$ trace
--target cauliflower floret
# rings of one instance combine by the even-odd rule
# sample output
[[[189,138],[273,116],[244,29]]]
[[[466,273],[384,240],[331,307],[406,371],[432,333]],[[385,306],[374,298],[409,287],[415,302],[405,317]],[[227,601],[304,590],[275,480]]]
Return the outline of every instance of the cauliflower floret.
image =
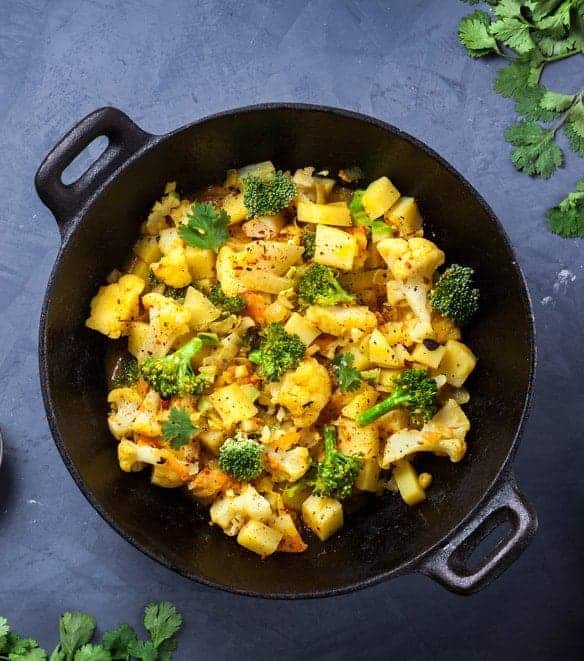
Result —
[[[427,278],[431,280],[434,270],[444,263],[445,254],[434,243],[426,239],[418,237],[413,237],[408,240],[408,250],[397,258],[392,264],[391,269],[395,278],[404,281],[410,278]]]
[[[163,255],[161,259],[151,265],[152,270],[158,279],[163,281],[166,285],[177,288],[185,287],[191,283],[191,276],[186,255],[184,243],[180,237],[176,228],[171,228],[160,231],[159,247]]]
[[[165,187],[165,194],[161,199],[155,203],[147,219],[142,226],[142,232],[153,237],[165,228],[168,227],[167,218],[175,208],[181,204],[179,197],[175,194],[176,182],[169,182]]]
[[[308,427],[315,422],[319,414],[330,398],[332,390],[331,380],[327,370],[313,358],[309,358],[300,363],[296,370],[287,372],[282,381],[282,386],[278,395],[278,403],[287,408],[292,415],[294,424],[299,427]]]
[[[118,460],[121,469],[126,472],[134,472],[142,470],[148,464],[154,465],[161,460],[161,450],[147,445],[140,445],[126,439],[122,439],[117,448]]]
[[[309,452],[306,447],[296,447],[286,451],[275,450],[266,453],[265,458],[266,464],[269,471],[272,475],[273,480],[280,481],[296,482],[307,472],[311,464],[311,460]]]
[[[466,452],[465,436],[470,428],[470,422],[460,407],[454,399],[450,399],[429,422],[424,425],[421,430],[413,430],[405,429],[392,434],[387,441],[381,462],[381,467],[386,469],[395,462],[413,453],[420,452],[432,452],[439,455],[447,455],[454,464],[461,461]]]
[[[135,417],[133,425],[133,432],[150,437],[157,437],[161,435],[162,431],[160,423],[157,419],[161,398],[155,390],[150,390],[144,398]]]
[[[108,423],[110,431],[116,438],[121,439],[131,434],[133,430],[134,423],[142,401],[141,397],[135,389],[126,387],[113,389],[108,396],[108,401],[111,405],[111,411],[108,417]]]
[[[185,483],[190,477],[189,466],[179,460],[170,449],[152,447],[148,445],[139,444],[123,439],[118,446],[118,461],[121,469],[126,472],[134,472],[139,471],[149,464],[153,466],[153,470],[151,479],[152,483],[165,488],[175,488]]]
[[[102,333],[111,338],[115,339],[128,334],[129,324],[139,314],[139,297],[145,286],[145,282],[140,278],[131,274],[125,274],[117,282],[100,287],[98,292],[91,302],[91,311],[90,316],[86,321],[86,326]]]
[[[258,521],[268,521],[272,516],[272,511],[268,500],[259,494],[255,488],[249,484],[244,486],[240,494],[236,496],[233,491],[229,491],[211,505],[210,512],[211,521],[221,527],[227,535],[234,536],[240,531],[246,521],[250,519]]]
[[[179,337],[189,332],[190,312],[179,303],[172,299],[153,292],[145,295],[142,300],[144,306],[149,312],[149,325],[142,322],[134,322],[130,327],[128,349],[141,363],[150,356],[159,357],[166,355]]]

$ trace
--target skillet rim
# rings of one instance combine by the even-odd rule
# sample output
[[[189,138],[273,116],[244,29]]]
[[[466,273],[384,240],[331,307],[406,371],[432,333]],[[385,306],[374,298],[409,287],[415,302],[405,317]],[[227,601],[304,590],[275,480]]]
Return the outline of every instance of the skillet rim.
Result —
[[[362,113],[332,106],[290,102],[269,102],[233,108],[208,115],[164,134],[149,134],[145,143],[97,187],[68,221],[48,280],[42,305],[39,326],[39,376],[44,407],[51,434],[63,461],[84,497],[109,526],[143,554],[176,573],[205,586],[233,594],[266,599],[281,600],[314,599],[348,594],[402,575],[419,571],[424,563],[450,542],[457,533],[467,527],[503,483],[512,479],[511,463],[515,456],[533,403],[537,357],[536,330],[532,301],[526,279],[513,246],[501,222],[483,197],[465,177],[438,153],[419,139],[391,124]],[[47,347],[47,318],[57,274],[64,256],[70,251],[87,211],[115,180],[144,155],[178,134],[215,120],[254,113],[282,110],[325,113],[368,124],[399,137],[423,152],[453,176],[458,182],[478,203],[494,225],[512,259],[512,264],[519,277],[522,302],[526,305],[529,330],[529,352],[528,383],[519,420],[510,447],[495,476],[477,503],[459,523],[426,550],[392,569],[362,580],[334,588],[309,592],[261,592],[226,585],[178,568],[169,560],[149,549],[117,524],[85,484],[71,457],[58,427],[50,391],[50,371]]]

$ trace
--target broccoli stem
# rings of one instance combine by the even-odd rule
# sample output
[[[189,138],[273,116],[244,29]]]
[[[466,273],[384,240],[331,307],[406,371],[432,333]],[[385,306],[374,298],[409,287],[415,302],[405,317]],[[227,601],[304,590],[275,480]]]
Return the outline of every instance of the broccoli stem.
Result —
[[[379,402],[358,416],[357,421],[358,426],[366,426],[372,423],[382,416],[394,409],[408,404],[410,400],[410,394],[398,390],[387,398]]]
[[[327,455],[333,452],[336,448],[336,430],[334,426],[330,425],[325,425],[323,428],[323,433],[325,448],[325,452]]]

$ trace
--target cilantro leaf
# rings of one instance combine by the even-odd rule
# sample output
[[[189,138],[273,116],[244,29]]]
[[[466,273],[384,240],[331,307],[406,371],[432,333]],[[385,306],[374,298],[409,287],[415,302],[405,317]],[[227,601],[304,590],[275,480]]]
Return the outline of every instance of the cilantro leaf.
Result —
[[[177,642],[175,636],[162,642],[159,646],[157,652],[157,661],[171,661],[173,657],[173,653],[177,647]]]
[[[111,661],[112,658],[109,652],[100,645],[86,644],[77,650],[74,657],[74,661]]]
[[[565,238],[584,238],[584,179],[576,184],[575,191],[570,193],[556,206],[548,210],[547,215],[549,229],[553,232]]]
[[[190,246],[206,249],[211,249],[218,253],[219,246],[227,240],[228,236],[229,215],[223,210],[217,211],[211,204],[205,203],[196,203],[191,206],[188,216],[186,224],[181,224],[178,230],[180,237]]]
[[[555,134],[554,129],[545,129],[531,121],[522,121],[521,123],[509,127],[505,132],[505,139],[515,147],[512,153],[512,161],[516,168],[532,176],[540,176],[548,179],[563,162],[563,155],[561,150],[554,140]]]
[[[66,658],[71,659],[78,648],[90,642],[93,636],[95,630],[96,622],[95,618],[87,614],[79,612],[66,612],[61,616],[59,625],[60,641],[60,647]]]
[[[517,59],[509,65],[498,70],[493,82],[493,89],[504,97],[516,99],[522,95],[526,88],[537,84],[542,67],[541,63],[537,64],[531,60],[523,60]]]
[[[159,603],[150,603],[145,607],[143,620],[145,629],[150,633],[153,644],[156,648],[164,641],[171,638],[175,635],[182,625],[182,616],[172,604],[168,602],[161,602]]]
[[[6,618],[0,616],[0,653],[4,651],[7,639],[8,633],[10,632],[10,628],[8,622]]]
[[[550,91],[546,91],[543,95],[540,101],[540,104],[542,108],[556,112],[563,112],[569,108],[573,103],[576,95],[571,94],[566,94]]]
[[[353,366],[354,362],[354,355],[351,353],[340,353],[333,360],[333,366],[341,392],[346,392],[355,390],[360,386],[362,379],[360,372]]]
[[[10,661],[45,661],[47,657],[45,650],[39,647],[32,647],[29,649],[25,650],[20,653],[16,652],[11,652],[8,657]]]
[[[460,19],[458,31],[459,40],[469,56],[476,58],[489,54],[498,53],[499,49],[496,40],[490,31],[491,21],[489,15],[483,11],[477,11]]]
[[[521,12],[522,2],[519,0],[501,0],[493,6],[493,12],[500,18],[522,18]]]
[[[151,641],[146,641],[138,640],[130,644],[129,651],[132,657],[135,657],[141,661],[158,661],[158,653],[156,648]]]
[[[520,54],[527,53],[536,47],[530,33],[530,26],[522,20],[515,18],[503,18],[490,24],[490,33],[496,38],[515,50]]]
[[[176,406],[171,409],[168,420],[162,422],[162,431],[164,440],[169,443],[173,449],[178,449],[189,442],[192,437],[197,433],[198,427],[192,424],[191,418],[189,414],[185,409]]]
[[[571,147],[576,153],[582,157],[584,157],[584,102],[581,100],[572,107],[566,119],[567,119],[564,129],[565,134],[569,141]]]
[[[112,630],[104,632],[101,643],[102,647],[109,652],[113,661],[127,661],[129,657],[128,647],[137,639],[135,631],[130,625],[123,623]]]

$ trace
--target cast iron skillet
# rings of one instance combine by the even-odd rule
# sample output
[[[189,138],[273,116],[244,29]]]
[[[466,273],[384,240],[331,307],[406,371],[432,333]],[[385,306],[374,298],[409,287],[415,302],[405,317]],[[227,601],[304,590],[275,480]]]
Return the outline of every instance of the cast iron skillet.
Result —
[[[526,286],[505,232],[486,203],[461,175],[424,144],[390,125],[365,116],[336,109],[296,104],[272,104],[232,110],[202,120],[160,137],[144,132],[119,110],[105,107],[87,116],[64,137],[42,163],[36,177],[37,193],[55,216],[63,242],[49,281],[40,324],[40,375],[48,421],[62,458],[85,496],[106,521],[141,551],[181,574],[205,584],[243,594],[284,598],[315,597],[349,592],[411,571],[427,574],[455,592],[470,593],[488,584],[520,555],[537,529],[536,514],[516,487],[511,465],[531,396],[535,358],[533,320]],[[413,509],[392,495],[368,501],[358,513],[347,516],[343,530],[323,544],[311,538],[309,551],[301,555],[281,554],[262,561],[207,524],[207,514],[178,492],[150,486],[144,474],[123,474],[116,463],[115,444],[106,427],[107,406],[103,359],[105,339],[84,327],[90,300],[110,270],[122,262],[137,234],[139,223],[168,180],[177,180],[179,189],[189,191],[223,179],[226,169],[269,159],[285,170],[310,165],[336,172],[340,167],[359,163],[368,180],[387,174],[399,189],[419,199],[428,232],[445,251],[448,259],[472,266],[477,272],[482,293],[481,314],[465,337],[480,359],[469,386],[473,396],[467,411],[472,423],[468,453],[462,464],[453,465],[445,458],[424,457],[424,467],[435,476],[427,501]],[[98,135],[110,139],[104,154],[74,183],[65,186],[60,178],[65,167]],[[471,552],[488,533],[506,523],[507,532],[488,555],[473,563],[469,560]]]

